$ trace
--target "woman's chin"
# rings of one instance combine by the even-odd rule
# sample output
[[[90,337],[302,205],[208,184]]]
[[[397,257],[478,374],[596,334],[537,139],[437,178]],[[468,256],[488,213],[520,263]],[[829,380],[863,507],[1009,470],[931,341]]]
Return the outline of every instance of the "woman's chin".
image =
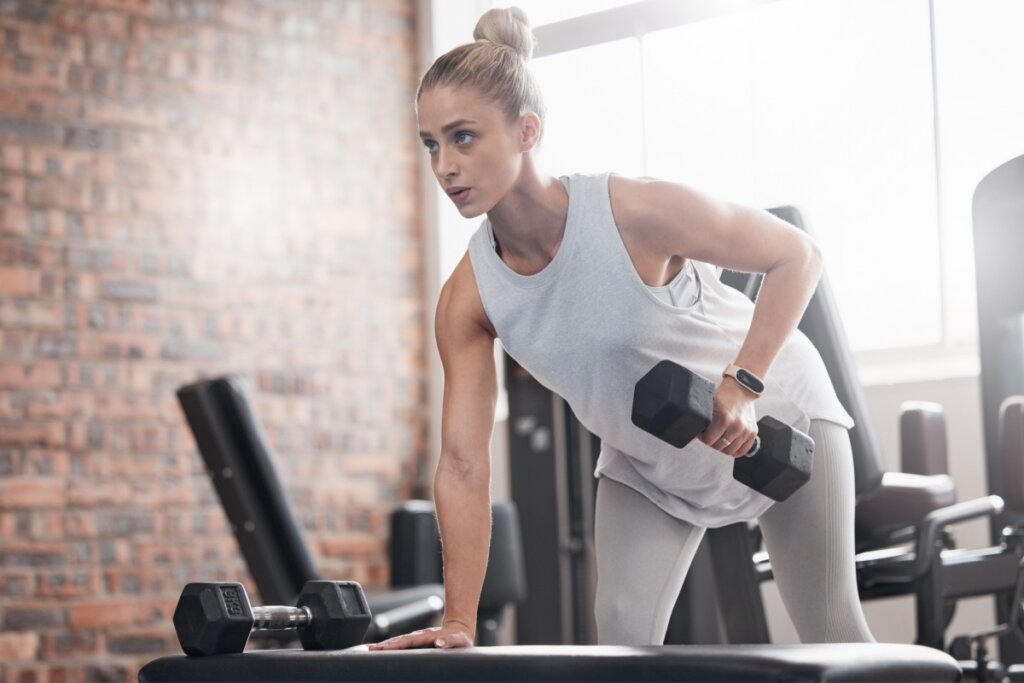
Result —
[[[482,215],[486,212],[474,204],[465,205],[456,207],[460,214],[467,219],[472,219]]]

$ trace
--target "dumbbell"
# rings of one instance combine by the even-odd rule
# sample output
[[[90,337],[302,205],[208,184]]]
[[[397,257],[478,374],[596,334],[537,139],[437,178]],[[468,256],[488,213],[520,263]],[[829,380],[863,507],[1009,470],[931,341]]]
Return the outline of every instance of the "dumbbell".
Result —
[[[186,655],[201,656],[220,654],[241,653],[252,631],[297,629],[303,648],[307,650],[343,649],[362,643],[370,623],[370,611],[361,586],[357,582],[307,581],[297,600],[297,606],[252,606],[243,585],[239,583],[188,583],[182,592],[173,616],[173,622],[181,646]]]
[[[713,413],[714,384],[705,378],[671,361],[665,360],[658,363],[636,383],[632,409],[632,420],[635,425],[678,448],[683,448],[710,425]],[[746,457],[736,458],[732,475],[736,480],[777,501],[784,501],[810,479],[814,444],[809,436],[771,416],[765,416],[758,423],[758,443]]]

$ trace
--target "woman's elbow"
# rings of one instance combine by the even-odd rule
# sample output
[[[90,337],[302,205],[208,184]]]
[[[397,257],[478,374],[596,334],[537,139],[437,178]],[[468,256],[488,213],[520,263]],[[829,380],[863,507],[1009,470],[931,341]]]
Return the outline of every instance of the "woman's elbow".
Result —
[[[801,253],[801,260],[806,273],[811,280],[816,284],[819,282],[822,276],[824,267],[824,260],[823,253],[820,247],[814,239],[808,236],[805,243],[805,246]]]

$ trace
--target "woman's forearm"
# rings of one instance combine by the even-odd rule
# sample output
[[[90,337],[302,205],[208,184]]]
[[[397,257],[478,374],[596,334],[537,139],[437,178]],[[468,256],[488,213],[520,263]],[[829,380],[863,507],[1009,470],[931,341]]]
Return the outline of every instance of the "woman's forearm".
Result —
[[[442,543],[445,590],[445,613],[443,623],[460,622],[473,634],[476,630],[477,610],[488,558],[491,528],[491,511],[489,495],[489,471],[463,470],[445,465],[443,455],[442,462],[438,467],[434,480],[434,497]]]
[[[797,326],[820,280],[823,265],[820,253],[814,248],[809,248],[805,253],[797,255],[765,273],[756,301],[750,328],[735,363],[761,377],[765,376],[785,342]]]

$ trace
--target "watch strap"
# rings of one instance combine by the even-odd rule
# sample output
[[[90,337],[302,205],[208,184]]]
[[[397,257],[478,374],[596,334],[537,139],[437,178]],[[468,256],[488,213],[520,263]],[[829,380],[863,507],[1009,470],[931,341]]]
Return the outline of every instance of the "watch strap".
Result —
[[[734,364],[729,364],[723,372],[723,376],[728,376],[733,378],[746,389],[757,395],[763,394],[765,387],[764,380],[748,370]]]

